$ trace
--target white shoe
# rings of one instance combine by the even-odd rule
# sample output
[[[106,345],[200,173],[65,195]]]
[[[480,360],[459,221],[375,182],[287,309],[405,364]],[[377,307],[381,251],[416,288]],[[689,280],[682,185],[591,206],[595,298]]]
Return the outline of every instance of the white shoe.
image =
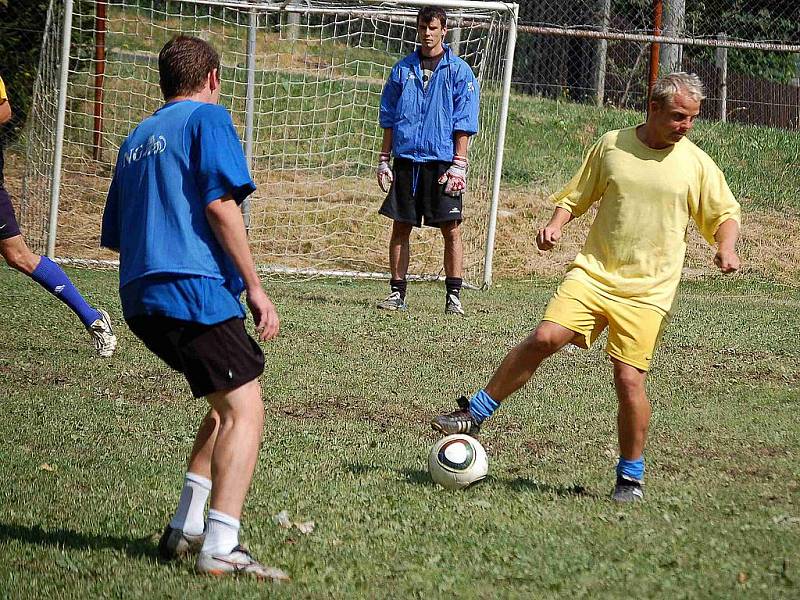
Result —
[[[261,580],[286,581],[290,579],[287,573],[280,569],[273,567],[267,567],[257,562],[243,546],[238,545],[227,555],[214,555],[201,552],[197,559],[195,568],[198,573],[221,577],[243,575],[252,576]]]
[[[454,314],[462,316],[465,316],[465,312],[461,303],[459,297],[453,294],[447,294],[446,301],[445,310],[445,314]]]
[[[392,291],[386,298],[376,305],[380,309],[394,311],[398,310],[403,311],[407,309],[407,305],[404,299],[401,297],[400,292]]]
[[[117,343],[117,339],[114,334],[109,315],[104,309],[97,309],[101,316],[92,323],[88,329],[91,335],[97,355],[106,358],[111,357],[115,350]]]

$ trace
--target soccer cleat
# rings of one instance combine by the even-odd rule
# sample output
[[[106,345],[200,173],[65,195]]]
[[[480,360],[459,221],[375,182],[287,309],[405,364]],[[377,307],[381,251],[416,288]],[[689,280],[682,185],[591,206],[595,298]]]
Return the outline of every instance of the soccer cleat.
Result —
[[[111,357],[115,350],[117,343],[117,339],[114,334],[109,315],[104,309],[97,309],[100,314],[100,318],[96,319],[88,328],[92,338],[95,350],[98,356],[106,358]]]
[[[185,556],[199,552],[205,539],[205,534],[195,535],[186,534],[180,529],[173,528],[168,524],[165,528],[159,541],[158,548],[158,555],[160,560],[166,562],[181,558]]]
[[[457,399],[459,409],[450,413],[437,416],[430,422],[433,429],[446,435],[459,434],[468,434],[474,437],[480,432],[480,426],[473,417],[469,409],[469,401],[463,396]]]
[[[376,305],[380,309],[393,311],[396,310],[407,310],[407,305],[405,301],[401,296],[400,292],[392,291],[386,298]]]
[[[446,299],[445,310],[445,314],[453,314],[463,316],[465,316],[465,312],[462,305],[459,297],[453,294],[447,294]]]
[[[618,474],[614,490],[612,494],[612,499],[617,502],[624,503],[643,501],[644,497],[642,482],[636,480],[627,478]]]
[[[220,577],[225,576],[236,576],[241,575],[252,576],[261,580],[285,581],[289,580],[289,576],[280,569],[272,567],[266,567],[255,560],[243,546],[238,545],[227,555],[214,555],[201,552],[198,557],[195,568],[198,573]]]

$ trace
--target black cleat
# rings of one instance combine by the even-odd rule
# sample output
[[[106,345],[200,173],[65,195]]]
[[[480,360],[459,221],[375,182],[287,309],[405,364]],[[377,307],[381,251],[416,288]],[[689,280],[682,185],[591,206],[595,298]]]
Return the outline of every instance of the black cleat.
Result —
[[[463,396],[457,399],[459,409],[455,411],[435,417],[431,422],[432,429],[446,435],[461,434],[467,434],[476,437],[480,430],[480,426],[473,417],[469,409],[469,401]]]
[[[165,528],[159,541],[158,548],[158,556],[161,561],[167,562],[185,557],[185,556],[199,552],[204,542],[205,534],[195,535],[184,534],[183,530],[173,528],[168,524]]]
[[[644,500],[644,495],[642,483],[636,480],[627,478],[618,474],[614,490],[612,494],[612,501],[623,503],[638,502]]]

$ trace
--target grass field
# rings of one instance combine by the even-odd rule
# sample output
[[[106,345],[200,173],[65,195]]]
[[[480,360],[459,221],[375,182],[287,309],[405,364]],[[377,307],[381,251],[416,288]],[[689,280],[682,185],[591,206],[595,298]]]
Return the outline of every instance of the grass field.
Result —
[[[490,480],[476,488],[454,494],[433,486],[425,469],[427,450],[436,438],[427,425],[430,416],[485,382],[498,360],[539,318],[556,280],[503,282],[488,293],[465,293],[468,318],[454,321],[443,317],[440,287],[430,284],[411,285],[408,314],[382,314],[371,308],[386,284],[347,281],[275,282],[267,284],[283,318],[281,338],[267,346],[268,367],[263,378],[267,416],[261,458],[244,515],[245,540],[256,556],[289,572],[293,582],[282,585],[210,581],[193,575],[189,561],[169,567],[156,564],[154,538],[173,510],[194,428],[204,412],[202,402],[192,401],[182,380],[156,361],[121,325],[119,352],[109,361],[94,360],[74,315],[25,278],[0,266],[0,361],[4,414],[0,429],[0,596],[13,598],[162,597],[427,597],[517,597],[796,598],[800,592],[800,427],[796,416],[800,402],[800,304],[796,288],[740,277],[705,276],[682,287],[680,306],[657,357],[648,389],[655,409],[648,452],[647,501],[639,506],[619,507],[608,501],[615,455],[615,398],[602,348],[556,355],[530,384],[489,423],[482,438],[490,455]],[[69,270],[77,284],[120,321],[116,273]],[[315,520],[316,530],[308,535],[274,526],[272,517],[285,508],[295,520]]]

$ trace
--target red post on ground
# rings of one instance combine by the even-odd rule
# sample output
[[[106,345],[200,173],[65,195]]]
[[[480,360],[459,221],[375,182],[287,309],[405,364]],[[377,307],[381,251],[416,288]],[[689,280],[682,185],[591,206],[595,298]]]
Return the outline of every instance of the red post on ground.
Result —
[[[660,44],[652,41],[650,51],[649,75],[648,84],[648,108],[651,91],[658,76],[659,66]],[[662,35],[663,0],[654,0],[653,7],[653,35],[658,36]]]
[[[99,0],[96,5],[95,34],[95,57],[94,108],[93,153],[94,160],[100,160],[102,152],[103,114],[103,94],[106,46],[106,18],[107,0]]]

